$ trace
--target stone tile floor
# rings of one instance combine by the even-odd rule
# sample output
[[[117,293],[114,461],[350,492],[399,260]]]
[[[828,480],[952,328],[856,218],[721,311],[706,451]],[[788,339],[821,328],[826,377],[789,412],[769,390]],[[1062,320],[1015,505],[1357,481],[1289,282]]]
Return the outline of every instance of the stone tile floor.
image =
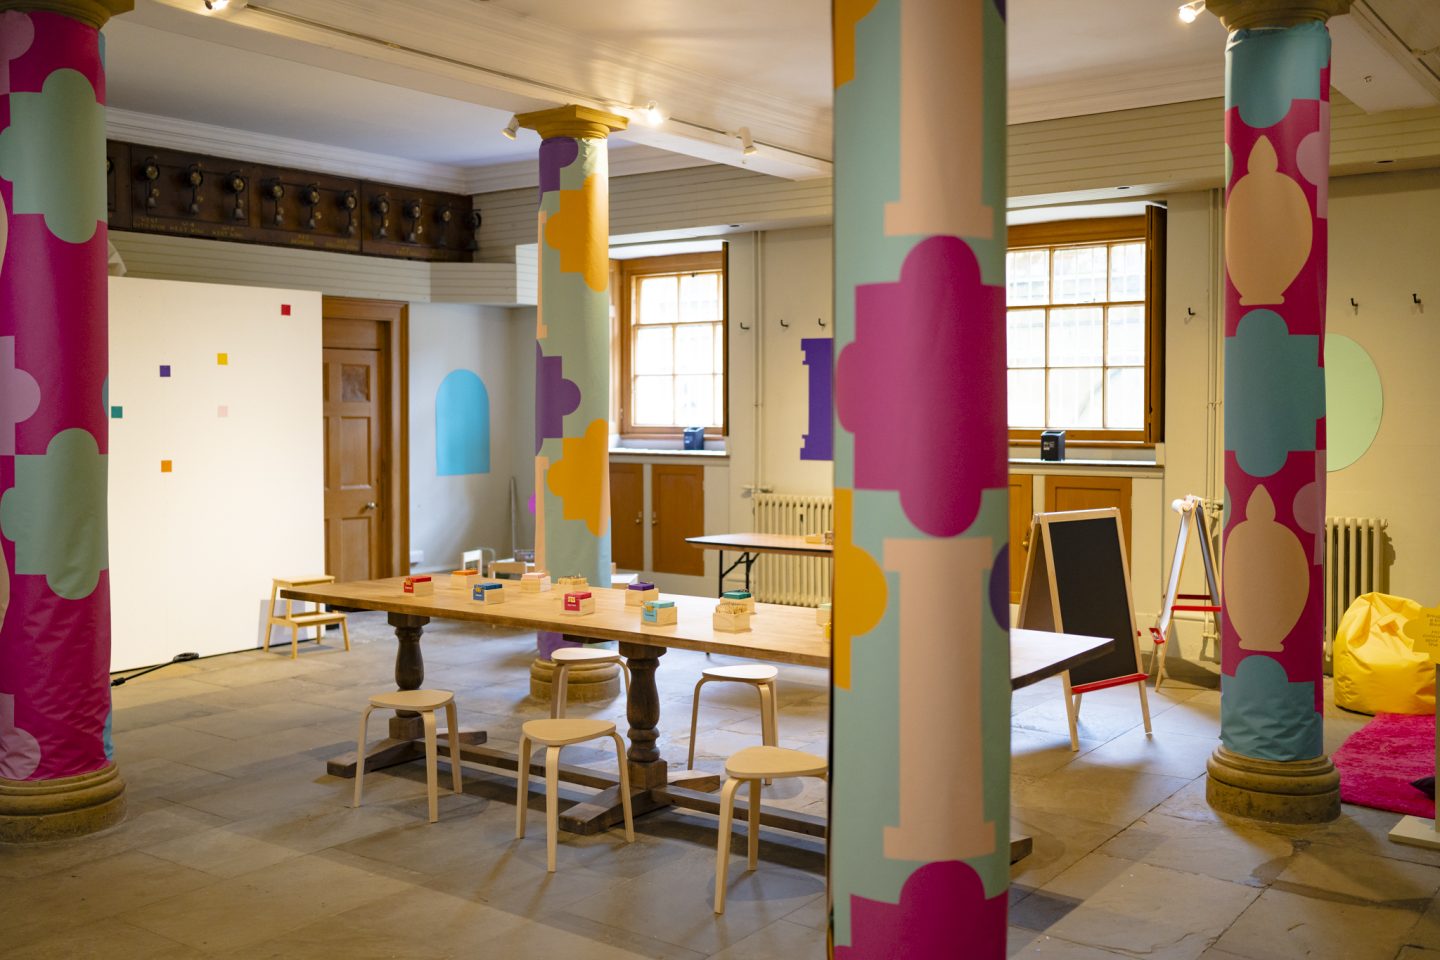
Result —
[[[0,920],[7,960],[170,958],[573,958],[577,960],[821,958],[825,941],[824,850],[814,840],[766,834],[760,871],[748,875],[736,854],[724,918],[712,916],[714,820],[697,814],[662,812],[641,818],[633,846],[615,831],[594,837],[561,836],[558,873],[546,876],[541,798],[532,789],[529,837],[514,841],[513,782],[467,765],[463,796],[441,794],[441,820],[429,825],[419,764],[367,776],[364,807],[348,809],[352,782],[324,774],[324,758],[350,748],[364,695],[393,686],[393,639],[381,615],[352,615],[353,652],[305,643],[299,660],[254,651],[173,666],[115,690],[114,739],[131,806],[127,822],[98,836],[34,847],[0,847]],[[1219,816],[1204,801],[1204,765],[1218,733],[1218,692],[1175,684],[1152,696],[1155,736],[1142,731],[1133,688],[1087,695],[1081,715],[1082,751],[1070,753],[1057,682],[1018,691],[1014,700],[1014,822],[1035,837],[1035,852],[1012,871],[1010,955],[1085,960],[1137,957],[1225,960],[1440,960],[1440,854],[1390,844],[1385,835],[1397,816],[1349,806],[1335,823],[1313,827],[1264,826]],[[487,729],[492,743],[513,748],[520,724],[547,711],[527,694],[532,635],[438,621],[425,629],[427,684],[456,690],[463,726]],[[719,770],[724,754],[759,740],[753,692],[711,684],[702,705],[697,766]],[[782,744],[824,754],[828,727],[828,680],[822,671],[783,667],[780,682]],[[673,650],[660,662],[661,749],[676,767],[684,764],[691,688],[705,657]],[[788,780],[766,791],[768,802],[823,813],[825,788],[817,781]],[[1331,750],[1367,720],[1331,707],[1325,738]],[[613,755],[584,745],[566,749],[566,761],[613,767]],[[620,699],[574,707],[573,714],[624,720]]]

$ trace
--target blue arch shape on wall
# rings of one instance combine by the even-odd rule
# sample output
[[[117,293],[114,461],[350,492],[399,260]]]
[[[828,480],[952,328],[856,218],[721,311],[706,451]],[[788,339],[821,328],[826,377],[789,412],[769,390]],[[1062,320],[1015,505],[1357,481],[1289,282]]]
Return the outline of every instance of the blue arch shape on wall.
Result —
[[[490,405],[486,387],[478,375],[468,370],[453,370],[441,381],[436,394],[436,468],[438,476],[447,476],[486,473],[490,472]]]

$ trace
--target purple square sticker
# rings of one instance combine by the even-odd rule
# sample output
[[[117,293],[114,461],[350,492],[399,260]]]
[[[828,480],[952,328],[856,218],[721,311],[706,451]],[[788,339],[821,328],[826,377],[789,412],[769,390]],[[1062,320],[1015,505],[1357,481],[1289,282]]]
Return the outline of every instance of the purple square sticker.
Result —
[[[169,378],[171,375],[171,365],[159,365],[159,376],[163,378]]]

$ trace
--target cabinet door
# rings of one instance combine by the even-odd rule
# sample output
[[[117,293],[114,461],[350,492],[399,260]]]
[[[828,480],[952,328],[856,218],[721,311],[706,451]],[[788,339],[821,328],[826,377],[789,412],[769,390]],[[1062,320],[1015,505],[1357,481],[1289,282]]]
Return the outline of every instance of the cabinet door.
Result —
[[[1119,509],[1124,537],[1127,562],[1131,560],[1131,501],[1132,479],[1128,477],[1052,475],[1046,477],[1045,512],[1084,510],[1114,507]]]
[[[651,468],[651,493],[652,511],[651,548],[652,568],[653,572],[700,576],[704,574],[704,551],[684,541],[688,537],[704,535],[704,467],[697,465],[679,465],[653,464]]]
[[[1019,603],[1028,553],[1028,542],[1029,524],[1034,513],[1033,500],[1033,474],[1010,474],[1009,479],[1009,557],[1010,599],[1012,603]]]
[[[610,463],[610,476],[612,535],[612,559],[619,569],[630,571],[644,570],[643,504],[644,465],[639,463]]]

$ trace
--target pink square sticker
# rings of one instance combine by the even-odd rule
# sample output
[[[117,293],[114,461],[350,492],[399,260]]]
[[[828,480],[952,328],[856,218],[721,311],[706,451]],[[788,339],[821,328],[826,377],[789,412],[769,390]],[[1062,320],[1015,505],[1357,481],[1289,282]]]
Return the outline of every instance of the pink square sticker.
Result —
[[[219,405],[217,408],[217,417],[222,418],[228,418],[228,405]]]

